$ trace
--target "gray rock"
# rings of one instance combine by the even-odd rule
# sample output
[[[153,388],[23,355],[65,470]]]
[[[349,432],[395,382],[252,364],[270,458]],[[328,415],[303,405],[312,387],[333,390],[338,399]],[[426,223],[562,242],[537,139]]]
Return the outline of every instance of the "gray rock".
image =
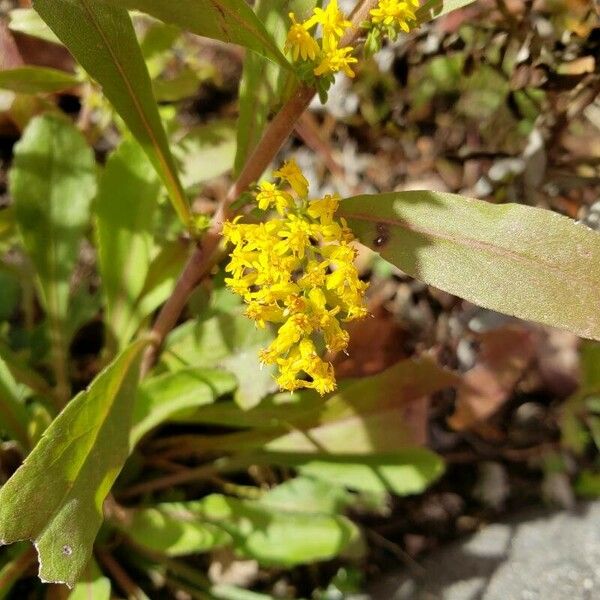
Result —
[[[600,598],[600,502],[579,505],[575,510],[550,513],[537,511],[526,513],[508,523],[489,525],[467,540],[454,544],[431,555],[423,562],[424,572],[416,576],[403,572],[387,576],[370,591],[372,600],[595,600]]]

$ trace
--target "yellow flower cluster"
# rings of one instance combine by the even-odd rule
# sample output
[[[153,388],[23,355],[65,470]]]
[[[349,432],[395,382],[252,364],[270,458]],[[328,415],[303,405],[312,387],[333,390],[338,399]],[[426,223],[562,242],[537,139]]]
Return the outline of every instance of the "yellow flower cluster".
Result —
[[[360,280],[354,263],[356,251],[352,245],[353,235],[343,219],[337,221],[334,216],[339,203],[338,195],[329,195],[316,199],[308,200],[308,182],[292,159],[272,174],[279,180],[277,184],[261,182],[255,199],[262,210],[275,210],[278,216],[257,224],[241,223],[239,217],[224,225],[223,236],[234,246],[226,270],[231,275],[224,281],[234,292],[242,296],[247,305],[246,315],[262,327],[271,322],[279,326],[276,338],[260,355],[263,363],[277,365],[279,374],[276,380],[281,388],[292,391],[301,388],[312,388],[322,395],[335,389],[335,378],[332,364],[320,356],[326,351],[334,353],[347,349],[349,335],[340,324],[364,317],[367,313],[364,303],[364,295],[368,284]]]
[[[400,30],[410,32],[410,23],[416,20],[415,11],[419,6],[419,0],[380,0],[376,8],[370,11],[371,20],[373,24],[392,28],[397,32]]]
[[[337,0],[331,0],[325,9],[315,8],[311,17],[302,23],[297,22],[294,13],[289,14],[292,23],[286,39],[285,49],[291,53],[292,58],[296,63],[300,60],[312,62],[313,74],[316,76],[328,76],[343,70],[350,78],[355,76],[351,65],[359,61],[350,54],[354,51],[351,46],[339,47],[339,42],[345,31],[351,24],[339,9]],[[310,31],[320,25],[322,30],[322,38],[318,41]]]

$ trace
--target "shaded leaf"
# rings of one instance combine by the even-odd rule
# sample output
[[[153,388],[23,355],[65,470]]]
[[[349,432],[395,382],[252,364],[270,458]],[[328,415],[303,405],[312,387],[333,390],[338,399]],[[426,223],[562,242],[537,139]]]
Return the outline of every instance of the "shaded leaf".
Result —
[[[101,1],[81,0],[34,0],[34,7],[82,66],[102,87],[103,92],[112,104],[149,157],[165,184],[174,207],[183,223],[187,224],[190,220],[190,209],[177,174],[174,162],[160,118],[147,69],[129,16],[125,8]]]
[[[258,349],[267,346],[274,336],[270,330],[257,328],[254,323],[242,314],[241,310],[236,308],[228,313],[217,313],[197,321],[190,321],[175,329],[168,337],[161,361],[171,369],[175,369],[190,365],[201,365],[205,367],[220,367],[229,370],[237,377],[239,384],[236,394],[236,401],[245,409],[256,405],[264,395],[274,390],[275,385],[272,375],[274,371],[270,368],[262,368],[258,356]]]
[[[77,77],[66,72],[48,67],[34,66],[27,65],[17,68],[0,71],[0,88],[10,90],[17,93],[33,94],[40,93],[51,93],[69,89],[80,83]]]
[[[182,172],[182,182],[187,189],[229,171],[232,167],[236,149],[236,128],[234,123],[230,121],[216,121],[211,123],[200,125],[193,128],[180,140],[174,150],[174,154],[180,161]]]
[[[600,259],[600,234],[550,211],[514,204],[496,205],[451,194],[422,191],[409,191],[368,196],[359,196],[343,200],[340,211],[362,243],[370,247],[408,274],[436,287],[490,309],[572,331],[584,337],[600,339],[600,315],[597,292],[600,287],[600,275],[595,267]]]
[[[0,432],[6,433],[21,444],[24,449],[28,449],[29,445],[28,426],[29,416],[25,405],[22,399],[19,388],[5,362],[0,357]]]
[[[23,464],[0,490],[0,540],[5,544],[25,539],[33,540],[38,552],[40,567],[39,576],[43,581],[64,582],[72,586],[81,576],[91,556],[93,543],[102,521],[102,504],[128,455],[129,443],[128,439],[133,405],[132,400],[138,383],[140,359],[147,342],[139,341],[130,346],[96,377],[88,389],[78,394],[52,423]]]
[[[70,280],[79,255],[79,251],[84,232],[89,222],[91,201],[96,191],[95,156],[82,135],[69,120],[57,115],[43,115],[32,120],[15,148],[13,165],[10,172],[10,188],[14,201],[15,215],[25,248],[36,270],[42,302],[46,310],[50,326],[54,367],[61,396],[68,395],[66,367],[67,343],[65,329],[69,306]]]
[[[204,552],[228,543],[231,539],[227,532],[218,526],[205,519],[199,517],[196,507],[198,503],[166,503],[131,511],[127,524],[122,524],[121,528],[134,542],[152,550],[170,556],[178,556]]]
[[[128,139],[109,157],[99,185],[99,191],[95,206],[99,267],[102,278],[102,287],[106,300],[106,322],[120,349],[126,345],[140,326],[145,314],[139,314],[139,299],[144,287],[152,259],[154,243],[153,238],[153,220],[160,190],[160,185],[151,164],[137,143]]]
[[[140,387],[136,397],[133,420],[133,425],[130,438],[132,446],[144,435],[159,424],[169,420],[185,420],[188,415],[200,406],[212,403],[220,396],[233,391],[237,386],[237,382],[234,376],[224,371],[198,368],[189,368],[147,379]]]
[[[352,543],[356,543],[360,537],[357,527],[345,517],[274,509],[262,505],[258,502],[235,499],[218,494],[212,494],[199,501],[160,504],[153,508],[136,511],[133,518],[134,528],[127,526],[123,529],[137,541],[161,546],[167,554],[176,554],[202,552],[218,544],[229,543],[242,555],[254,558],[262,564],[288,566],[328,559],[340,554]],[[155,535],[149,536],[151,530]]]
[[[109,578],[105,577],[94,560],[90,561],[85,569],[80,582],[74,588],[68,596],[68,600],[111,600],[111,583]]]
[[[160,20],[180,27],[195,34],[245,46],[289,68],[289,64],[267,30],[244,0],[205,0],[201,2],[194,0],[180,0],[176,3],[166,3],[162,0],[110,0],[113,2],[130,9],[140,10]]]

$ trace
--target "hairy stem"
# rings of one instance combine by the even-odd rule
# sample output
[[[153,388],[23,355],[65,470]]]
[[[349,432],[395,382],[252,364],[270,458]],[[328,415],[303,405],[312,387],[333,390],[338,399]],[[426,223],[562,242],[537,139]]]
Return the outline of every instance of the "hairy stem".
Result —
[[[301,84],[268,125],[257,145],[247,160],[238,178],[230,188],[226,196],[219,205],[212,219],[211,226],[193,252],[183,270],[172,294],[161,310],[151,331],[153,345],[148,348],[142,364],[142,377],[146,374],[153,366],[166,336],[175,325],[192,292],[214,264],[214,256],[218,249],[224,221],[229,218],[230,206],[247,188],[261,176],[293,131],[296,123],[310,103],[316,92],[314,88]],[[352,24],[340,42],[340,46],[352,45],[361,34],[360,23],[368,19],[369,11],[378,4],[378,0],[361,0],[351,15]]]

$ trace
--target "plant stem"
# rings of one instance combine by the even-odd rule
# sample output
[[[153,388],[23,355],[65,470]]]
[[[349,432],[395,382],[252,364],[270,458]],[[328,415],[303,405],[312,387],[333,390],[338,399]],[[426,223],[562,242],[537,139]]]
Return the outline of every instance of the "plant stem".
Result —
[[[257,145],[247,160],[238,178],[230,188],[226,196],[220,203],[214,215],[209,229],[198,244],[185,266],[172,294],[163,306],[151,331],[153,345],[149,347],[144,357],[141,372],[144,377],[154,364],[166,336],[175,325],[192,292],[209,270],[213,263],[213,257],[219,246],[223,224],[229,218],[230,206],[247,188],[261,176],[293,131],[297,121],[307,108],[316,92],[314,88],[301,84],[268,125]],[[369,11],[378,4],[378,0],[363,0],[355,8],[351,16],[352,24],[340,41],[340,47],[352,45],[361,34],[360,23],[368,19]]]

